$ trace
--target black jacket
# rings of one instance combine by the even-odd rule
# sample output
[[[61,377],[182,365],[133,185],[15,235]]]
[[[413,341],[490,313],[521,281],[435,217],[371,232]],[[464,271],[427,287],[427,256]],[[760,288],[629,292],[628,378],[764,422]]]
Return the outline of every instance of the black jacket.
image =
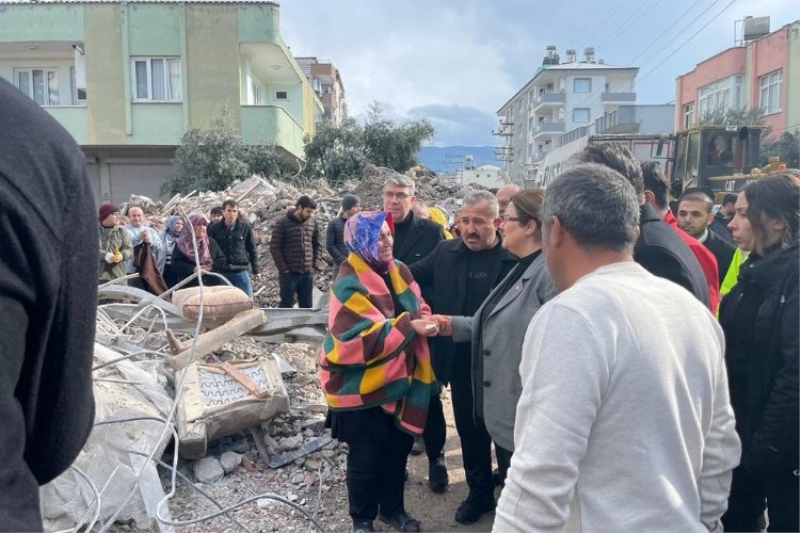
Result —
[[[655,209],[650,204],[643,204],[640,209],[640,234],[634,248],[634,260],[651,273],[674,282],[688,290],[708,308],[709,298],[706,279],[702,268],[691,250],[674,229],[662,221]]]
[[[302,221],[295,215],[294,210],[290,210],[284,215],[278,218],[274,223],[270,243],[270,251],[278,272],[282,274],[287,272],[296,273],[313,273],[319,258],[321,244],[318,226],[315,217]]]
[[[176,284],[182,281],[193,274],[196,266],[195,260],[190,258],[182,252],[177,245],[173,248],[171,268],[175,276]],[[212,272],[221,272],[226,264],[226,260],[225,256],[213,238],[209,238],[209,253],[213,261]],[[218,285],[223,282],[218,277],[204,275],[203,280],[205,285]],[[184,288],[198,285],[196,279],[184,286]]]
[[[251,226],[242,220],[236,220],[233,230],[229,230],[224,220],[211,224],[208,228],[208,236],[216,242],[226,259],[225,264],[220,268],[220,272],[231,272],[246,271],[250,267],[254,275],[259,273],[258,256]]]
[[[328,223],[326,231],[326,249],[334,261],[334,265],[338,265],[345,260],[348,254],[343,235],[346,219],[340,217],[336,217]]]
[[[717,234],[717,236],[729,244],[734,245],[732,235],[728,225],[732,219],[730,218],[725,218],[718,212],[709,226],[710,230]]]
[[[92,369],[97,303],[98,220],[93,192],[86,174],[85,159],[72,137],[36,103],[0,78],[0,268],[0,459],[0,531],[43,531],[39,505],[39,485],[47,483],[67,469],[82,448],[94,424]]]
[[[448,315],[462,315],[467,294],[470,289],[467,278],[468,254],[472,253],[461,239],[452,239],[441,242],[433,252],[409,267],[415,279],[421,286],[425,285],[431,287],[431,298],[429,302],[433,313]],[[456,345],[449,337],[430,337],[429,342],[432,352],[432,363],[437,380],[442,383],[449,383],[452,366],[455,359]],[[503,249],[500,243],[493,249],[496,253],[495,267],[490,277],[490,287],[494,287],[501,282],[517,263],[518,259]],[[479,297],[485,299],[489,291]],[[468,358],[464,363],[470,365]],[[460,343],[468,346],[470,343]]]
[[[744,467],[761,475],[768,475],[776,469],[792,471],[798,469],[798,432],[800,405],[800,302],[798,298],[798,272],[800,268],[800,247],[797,242],[785,250],[775,249],[760,258],[753,253],[741,267],[738,282],[721,302],[719,317],[726,339],[726,362],[729,378],[731,402],[736,416],[736,428],[742,441],[743,452],[742,463]]]
[[[431,254],[441,242],[445,240],[443,228],[438,224],[429,220],[417,218],[412,210],[408,215],[408,222],[410,226],[402,243],[395,241],[393,247],[393,257],[409,266]],[[423,298],[430,306],[433,295],[430,284],[421,283],[415,276],[415,280],[419,284]]]
[[[709,228],[706,240],[702,243],[715,257],[717,261],[720,285],[725,278],[733,258],[736,248],[721,238]]]

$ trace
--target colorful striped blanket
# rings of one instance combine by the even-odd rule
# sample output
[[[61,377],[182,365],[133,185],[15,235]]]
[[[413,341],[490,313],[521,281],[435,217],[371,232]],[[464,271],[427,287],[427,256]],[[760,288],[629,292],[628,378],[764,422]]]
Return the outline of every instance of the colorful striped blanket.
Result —
[[[408,268],[398,260],[389,268],[388,275],[394,292],[404,311],[396,316],[392,296],[382,277],[371,268],[360,256],[351,252],[339,268],[339,273],[331,291],[327,334],[320,352],[320,381],[330,409],[345,411],[381,406],[386,413],[394,415],[400,428],[412,434],[421,434],[424,427],[430,398],[434,388],[434,378],[427,341],[413,332],[411,320],[430,315],[430,308],[421,298],[420,291]]]

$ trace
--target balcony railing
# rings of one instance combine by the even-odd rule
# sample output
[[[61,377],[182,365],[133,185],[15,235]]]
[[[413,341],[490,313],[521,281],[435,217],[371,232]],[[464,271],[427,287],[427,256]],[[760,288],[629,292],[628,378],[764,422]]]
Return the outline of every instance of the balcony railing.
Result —
[[[565,131],[565,123],[562,121],[550,121],[546,122],[541,122],[537,123],[534,129],[534,132],[539,133],[561,133]]]
[[[296,157],[304,158],[304,142],[305,130],[285,109],[279,106],[265,105],[261,106],[247,105],[241,107],[241,125],[243,141],[248,144],[257,144],[266,143],[282,147]]]
[[[601,102],[607,103],[619,102],[632,103],[636,101],[636,92],[602,92],[601,95]]]

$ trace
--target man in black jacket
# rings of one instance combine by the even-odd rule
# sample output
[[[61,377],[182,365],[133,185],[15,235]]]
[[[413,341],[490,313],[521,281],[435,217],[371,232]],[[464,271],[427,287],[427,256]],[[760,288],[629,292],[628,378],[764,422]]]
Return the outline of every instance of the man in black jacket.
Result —
[[[393,252],[394,258],[408,265],[412,264],[428,256],[444,238],[443,227],[429,220],[418,218],[413,211],[413,205],[415,201],[415,182],[406,176],[396,174],[385,181],[383,191],[383,211],[391,213],[394,227],[394,237]],[[424,443],[417,437],[411,453],[417,455],[425,449],[429,462],[429,486],[433,492],[441,493],[447,488],[449,481],[444,455],[444,447],[446,440],[446,424],[440,397],[437,393],[431,400],[423,436]],[[432,296],[430,285],[417,282],[420,286],[423,299],[430,304]]]
[[[208,236],[215,240],[226,258],[226,262],[219,272],[235,286],[241,289],[252,298],[253,294],[248,268],[252,269],[253,276],[259,275],[258,257],[251,226],[238,218],[238,203],[232,199],[228,199],[223,202],[223,220],[212,224],[208,228]]]
[[[313,290],[314,272],[317,268],[321,246],[318,226],[313,214],[318,204],[304,194],[297,201],[294,208],[275,221],[270,242],[270,251],[279,273],[280,299],[279,308],[293,308],[295,293],[299,308],[311,308],[313,304]]]
[[[508,273],[518,260],[502,248],[500,234],[497,228],[500,223],[497,199],[487,191],[478,191],[465,195],[460,213],[461,238],[442,242],[429,256],[409,267],[420,285],[432,287],[431,309],[435,314],[473,316],[490,292]],[[491,457],[491,438],[482,420],[475,418],[474,396],[472,388],[471,355],[471,342],[454,343],[450,337],[431,337],[430,341],[434,371],[438,381],[450,384],[455,421],[461,443],[464,468],[470,496],[457,508],[455,520],[462,524],[471,524],[495,507]],[[486,381],[485,387],[492,386]]]
[[[710,229],[710,223],[714,219],[713,208],[713,200],[705,194],[698,192],[685,194],[679,199],[677,220],[680,228],[703,244],[715,257],[717,261],[720,282],[724,280],[733,258],[735,247],[724,240]]]
[[[709,307],[709,297],[706,279],[701,266],[687,245],[671,227],[664,222],[652,206],[645,202],[643,177],[640,165],[627,147],[616,143],[607,143],[598,145],[590,145],[574,156],[573,161],[579,163],[598,163],[614,169],[626,177],[634,187],[642,202],[640,209],[639,237],[634,248],[634,260],[651,273],[674,282],[688,290],[705,305]]]
[[[333,259],[333,274],[332,279],[335,280],[338,273],[339,264],[346,259],[348,252],[344,242],[344,226],[346,222],[351,216],[359,211],[359,201],[357,197],[348,193],[342,198],[341,205],[341,214],[333,219],[329,222],[326,231],[326,249]]]
[[[83,447],[94,423],[94,405],[91,373],[97,299],[98,226],[92,190],[86,175],[84,156],[69,134],[32,100],[0,78],[0,247],[0,429],[0,531],[43,531],[39,500],[39,486],[51,481],[68,468]]]

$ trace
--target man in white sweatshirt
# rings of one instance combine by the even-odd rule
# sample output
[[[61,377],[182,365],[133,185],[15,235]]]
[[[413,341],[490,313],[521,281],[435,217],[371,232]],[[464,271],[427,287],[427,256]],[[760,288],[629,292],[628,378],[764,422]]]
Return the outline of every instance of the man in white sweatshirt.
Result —
[[[683,287],[647,272],[631,258],[638,233],[639,200],[633,187],[618,172],[594,163],[574,166],[548,186],[543,206],[544,254],[559,295],[539,311],[528,328],[520,369],[523,387],[515,422],[515,455],[497,508],[495,532],[568,531],[714,531],[727,506],[732,470],[738,464],[741,450],[728,395],[723,333],[709,311]]]

